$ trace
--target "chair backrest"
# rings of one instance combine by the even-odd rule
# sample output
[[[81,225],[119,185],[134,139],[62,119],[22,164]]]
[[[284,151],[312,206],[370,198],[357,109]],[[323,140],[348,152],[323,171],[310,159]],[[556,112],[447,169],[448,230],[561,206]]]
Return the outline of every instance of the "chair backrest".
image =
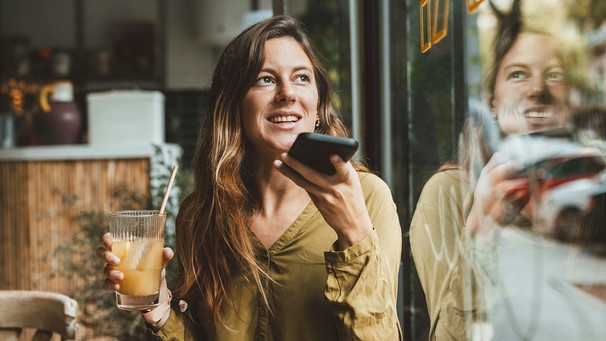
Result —
[[[77,340],[77,319],[78,305],[76,301],[65,295],[51,292],[20,290],[0,290],[0,340],[17,340],[24,328],[35,329],[33,340],[50,340],[54,332],[59,334],[62,340]]]

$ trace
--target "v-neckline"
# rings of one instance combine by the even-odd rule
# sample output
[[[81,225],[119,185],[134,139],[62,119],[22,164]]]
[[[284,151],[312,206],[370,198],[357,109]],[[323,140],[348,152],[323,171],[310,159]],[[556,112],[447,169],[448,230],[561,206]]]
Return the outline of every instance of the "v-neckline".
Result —
[[[266,252],[277,252],[290,243],[292,240],[298,233],[308,220],[309,221],[315,213],[319,213],[311,199],[306,206],[296,218],[276,240],[268,249],[251,228],[249,232],[255,248],[263,250]]]

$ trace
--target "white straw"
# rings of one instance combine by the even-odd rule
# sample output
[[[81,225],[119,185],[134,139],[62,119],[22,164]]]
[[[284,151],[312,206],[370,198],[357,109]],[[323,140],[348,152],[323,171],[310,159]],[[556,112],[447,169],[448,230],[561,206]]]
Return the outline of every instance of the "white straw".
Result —
[[[165,207],[167,203],[169,195],[178,167],[177,165],[174,165],[171,174],[167,188],[161,205],[159,213],[162,214],[164,213]]]

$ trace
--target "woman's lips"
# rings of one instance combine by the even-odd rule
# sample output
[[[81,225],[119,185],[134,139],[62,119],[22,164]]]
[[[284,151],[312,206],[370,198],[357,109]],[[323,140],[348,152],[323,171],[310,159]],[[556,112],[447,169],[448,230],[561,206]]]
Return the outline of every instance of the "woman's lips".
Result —
[[[295,115],[280,115],[278,116],[273,116],[268,118],[268,121],[272,123],[291,123],[299,121],[299,117]]]

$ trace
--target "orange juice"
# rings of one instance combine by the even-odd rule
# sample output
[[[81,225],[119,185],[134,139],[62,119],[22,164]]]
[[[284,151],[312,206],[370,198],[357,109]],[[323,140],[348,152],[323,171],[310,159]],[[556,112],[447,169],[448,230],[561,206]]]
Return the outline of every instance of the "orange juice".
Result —
[[[124,210],[108,213],[110,232],[113,239],[112,252],[121,260],[117,268],[124,274],[124,278],[120,283],[120,289],[115,293],[117,308],[125,310],[145,310],[153,308],[159,305],[159,289],[161,276],[164,241],[164,234],[166,219],[166,214],[161,214],[157,211],[147,210]]]
[[[160,279],[162,267],[162,256],[164,244],[163,239],[139,239],[139,240],[127,242],[123,241],[113,241],[112,252],[121,259],[118,268],[124,275],[124,280],[120,282],[120,287],[119,294],[133,296],[148,296],[157,294],[159,290]]]

